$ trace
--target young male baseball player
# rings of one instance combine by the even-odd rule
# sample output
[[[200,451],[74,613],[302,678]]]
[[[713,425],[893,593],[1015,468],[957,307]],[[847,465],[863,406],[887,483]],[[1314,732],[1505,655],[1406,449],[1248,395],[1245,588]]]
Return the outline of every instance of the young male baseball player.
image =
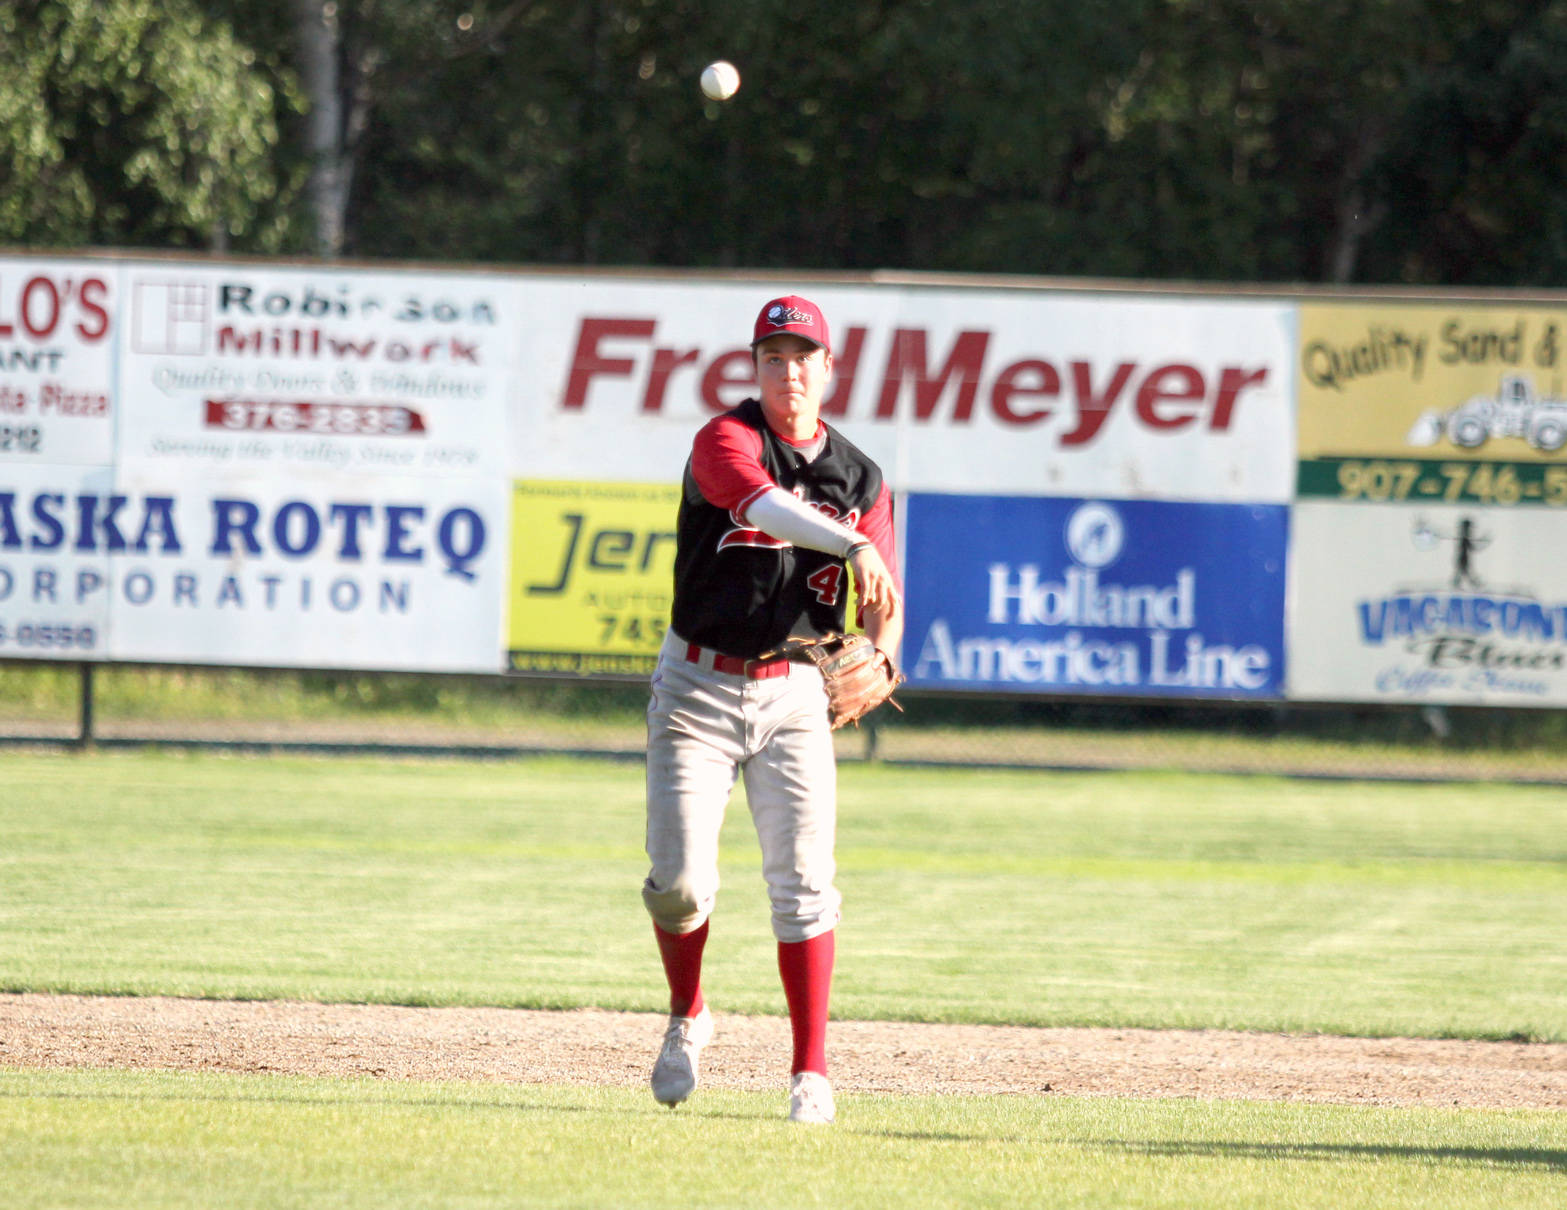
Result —
[[[711,420],[695,436],[679,504],[672,618],[654,675],[648,712],[647,851],[652,866],[643,887],[670,991],[670,1021],[651,1076],[654,1097],[672,1108],[696,1089],[700,1053],[714,1031],[701,986],[702,956],[718,886],[718,838],[730,791],[741,774],[761,847],[782,981],[793,1034],[789,1119],[824,1124],[835,1117],[824,1046],[840,897],[835,887],[836,766],[821,674],[810,665],[763,657],[790,636],[814,636],[845,630],[851,568],[858,587],[858,614],[867,635],[891,660],[904,627],[896,577],[891,497],[877,465],[818,416],[833,365],[828,325],[817,305],[792,295],[766,303],[755,322],[752,347],[760,395]]]

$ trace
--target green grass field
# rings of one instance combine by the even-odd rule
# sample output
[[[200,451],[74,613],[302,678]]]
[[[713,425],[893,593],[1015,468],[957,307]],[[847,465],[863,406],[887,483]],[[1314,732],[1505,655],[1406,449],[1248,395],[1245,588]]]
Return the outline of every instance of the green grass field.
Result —
[[[844,767],[839,852],[846,905],[833,1007],[839,1017],[1567,1039],[1567,796],[1550,787],[1336,783],[1174,774],[1058,774]],[[9,1205],[902,1205],[916,1198],[949,1205],[1526,1206],[1548,1205],[1567,1171],[1567,1116],[1558,1111],[1378,1110],[1312,1106],[1030,1098],[845,1098],[837,1128],[804,1133],[783,1128],[776,1097],[717,1092],[676,1116],[625,1090],[413,1085],[188,1074],[0,1071],[0,1160]],[[13,990],[658,1009],[663,993],[641,903],[641,770],[635,764],[554,759],[493,763],[247,758],[148,752],[77,756],[0,752],[0,988]],[[754,838],[739,794],[726,827],[725,883],[709,949],[708,995],[726,1011],[781,1011]]]
[[[439,1085],[183,1073],[7,1073],[0,1069],[0,1170],[7,1175],[6,1205],[16,1209],[118,1206],[257,1208],[393,1206],[696,1207],[939,1207],[1087,1206],[1412,1208],[1450,1207],[1535,1210],[1558,1201],[1567,1164],[1567,1134],[1559,1113],[1371,1110],[1332,1106],[993,1097],[844,1097],[837,1126],[806,1131],[781,1121],[775,1097],[713,1091],[677,1115],[660,1110],[642,1092],[572,1088]]]
[[[839,853],[846,910],[834,1008],[841,1017],[1567,1039],[1567,954],[1560,943],[1567,910],[1567,795],[1547,787],[1338,784],[1191,775],[928,771],[844,768]],[[638,889],[644,872],[640,768],[627,764],[543,760],[489,764],[119,754],[84,757],[0,755],[0,982],[4,989],[428,1003],[655,1009],[663,998]],[[776,1012],[780,1008],[756,844],[739,792],[726,824],[724,882],[710,946],[709,994],[729,1011]]]

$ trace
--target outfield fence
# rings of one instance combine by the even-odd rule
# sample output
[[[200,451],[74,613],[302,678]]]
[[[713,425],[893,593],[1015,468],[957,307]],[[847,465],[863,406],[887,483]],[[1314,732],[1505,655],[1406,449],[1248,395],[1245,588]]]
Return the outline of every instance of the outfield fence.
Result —
[[[1567,569],[1547,557],[1567,536],[1567,409],[1558,359],[1567,292],[1256,287],[886,273],[778,273],[298,262],[105,250],[16,252],[0,256],[0,459],[0,742],[86,747],[157,743],[503,756],[544,751],[640,757],[647,678],[669,619],[680,476],[698,426],[752,393],[755,367],[734,326],[768,296],[805,289],[835,318],[835,381],[822,413],[882,467],[895,502],[905,596],[903,713],[887,709],[837,739],[844,760],[1065,768],[1201,769],[1318,776],[1567,781]]]
[[[488,759],[550,753],[640,760],[647,682],[190,668],[0,664],[0,744],[60,747],[200,746],[247,751],[378,752]],[[1209,771],[1313,777],[1536,782],[1567,785],[1567,711],[1458,708],[1057,699],[938,694],[901,691],[902,711],[886,709],[837,735],[840,760],[1057,769],[1129,769]]]

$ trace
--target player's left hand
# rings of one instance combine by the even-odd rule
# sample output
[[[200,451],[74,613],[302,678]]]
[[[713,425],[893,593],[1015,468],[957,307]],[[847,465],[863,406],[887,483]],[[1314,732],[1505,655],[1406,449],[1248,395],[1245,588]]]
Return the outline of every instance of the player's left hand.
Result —
[[[763,655],[762,659],[781,657],[815,666],[821,674],[827,699],[829,726],[835,730],[860,719],[884,703],[903,710],[891,695],[905,679],[889,656],[863,634],[851,633],[791,638],[778,648]]]

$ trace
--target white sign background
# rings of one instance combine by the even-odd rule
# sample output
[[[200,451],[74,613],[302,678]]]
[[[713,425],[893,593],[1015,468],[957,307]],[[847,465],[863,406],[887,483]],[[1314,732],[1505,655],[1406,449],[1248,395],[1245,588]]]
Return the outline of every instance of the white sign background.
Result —
[[[109,585],[113,657],[121,660],[228,665],[495,673],[503,668],[509,490],[501,479],[404,478],[331,475],[280,477],[275,474],[246,476],[123,476],[118,491],[134,500],[172,497],[177,549],[152,541],[147,552],[113,557]],[[484,527],[481,546],[474,518]]]
[[[1567,701],[1567,566],[1548,554],[1562,550],[1563,515],[1543,508],[1475,508],[1311,501],[1299,503],[1293,509],[1288,617],[1289,667],[1287,696],[1303,700],[1500,705],[1561,706]],[[1508,629],[1509,619],[1528,619],[1537,607],[1555,637]],[[1461,545],[1468,545],[1464,574]]]
[[[310,469],[426,476],[504,474],[510,387],[515,383],[519,289],[514,282],[496,276],[172,263],[127,265],[122,288],[126,318],[120,326],[120,391],[125,404],[118,449],[122,463],[142,460],[175,467]]]
[[[110,654],[108,593],[109,559],[102,523],[113,489],[113,471],[107,467],[0,465],[0,659],[102,660]]]
[[[968,289],[823,285],[800,290],[823,308],[833,335],[837,380],[829,389],[826,418],[879,462],[897,489],[1283,503],[1293,493],[1293,308],[1286,303]],[[755,391],[747,349],[755,316],[767,299],[789,291],[778,284],[539,280],[528,283],[521,341],[528,378],[512,461],[518,477],[645,481],[678,478],[697,426]]]

